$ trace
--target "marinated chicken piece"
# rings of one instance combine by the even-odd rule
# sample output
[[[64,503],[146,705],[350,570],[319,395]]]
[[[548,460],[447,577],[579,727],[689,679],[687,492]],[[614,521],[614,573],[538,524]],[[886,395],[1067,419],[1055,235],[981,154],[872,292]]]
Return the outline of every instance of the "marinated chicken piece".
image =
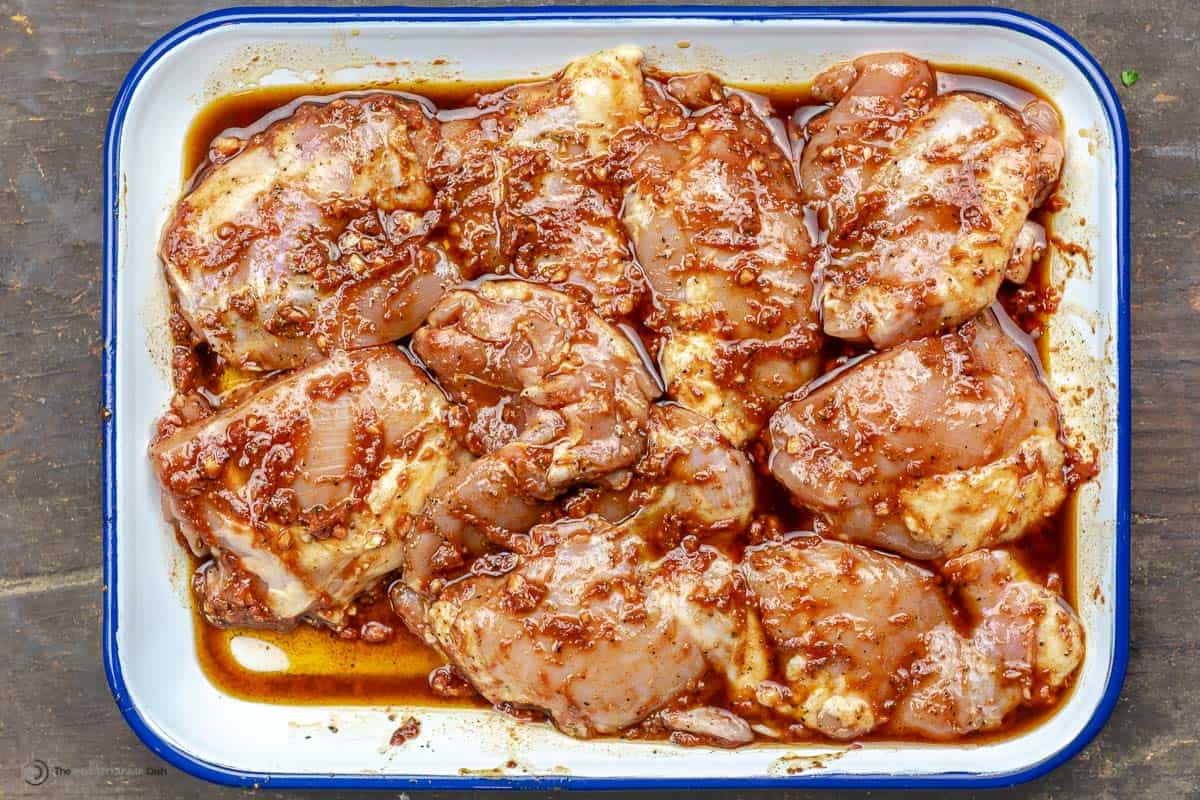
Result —
[[[639,271],[632,260],[620,223],[620,188],[609,180],[606,159],[612,135],[639,118],[644,103],[640,49],[620,46],[576,61],[551,80],[512,86],[479,100],[480,109],[444,114],[442,146],[432,175],[448,218],[447,247],[469,274],[511,273],[523,278],[584,289],[601,315],[611,319],[628,316],[636,307],[643,290]]]
[[[813,300],[811,246],[792,166],[763,107],[745,95],[724,89],[709,75],[672,80],[668,87],[691,104],[708,106],[692,114],[668,95],[651,96],[655,109],[640,126],[624,131],[613,145],[618,178],[629,183],[622,216],[639,261],[652,288],[657,312],[646,322],[664,335],[659,356],[670,397],[711,419],[734,445],[741,446],[756,434],[783,397],[815,376],[822,339]]]
[[[866,734],[883,724],[904,692],[908,665],[925,652],[923,635],[952,617],[935,574],[910,562],[862,547],[803,535],[784,540],[747,548],[741,567],[758,602],[758,610],[768,638],[775,644],[779,670],[787,685],[767,681],[758,688],[758,700],[764,705],[800,721],[803,725],[834,739],[852,739]]]
[[[458,446],[447,424],[448,403],[438,389],[399,350],[387,346],[335,354],[326,361],[271,384],[238,405],[175,431],[152,445],[149,455],[163,492],[164,507],[196,554],[213,553],[213,561],[198,573],[195,582],[205,616],[214,624],[286,627],[303,617],[336,625],[342,622],[347,603],[401,563],[402,543],[431,490],[470,456]]]
[[[659,562],[649,561],[642,541],[593,516],[536,527],[531,535],[536,547],[527,555],[484,556],[466,579],[450,584],[428,610],[424,630],[484,697],[496,704],[544,711],[562,731],[579,738],[610,734],[634,725],[696,685],[710,668],[727,677],[733,696],[745,696],[766,674],[766,652],[757,621],[744,600],[743,581],[735,566],[713,549],[691,543],[691,549],[678,549]]]
[[[811,89],[815,100],[834,104],[830,110],[811,120],[807,127],[808,140],[801,155],[800,182],[805,199],[818,205],[827,231],[835,229],[853,212],[859,195],[914,120],[924,114],[937,92],[937,80],[934,72],[927,63],[903,53],[877,53],[834,65],[817,76]]]
[[[1057,181],[1064,154],[1058,115],[1045,101],[1035,100],[1018,112],[987,96],[962,91],[931,96],[929,70],[906,56],[891,54],[854,61],[855,79],[807,145],[802,174],[809,199],[827,205],[830,261],[825,267],[821,303],[825,333],[882,347],[943,331],[973,317],[994,301],[1029,213],[1041,203]],[[838,66],[830,79],[817,79],[834,97],[845,83],[846,67]]]
[[[598,480],[637,461],[643,452],[651,403],[659,390],[632,341],[620,330],[605,322],[584,303],[557,291],[525,281],[490,281],[448,294],[413,337],[413,348],[454,399],[465,406],[469,417],[467,444],[480,458],[456,473],[438,491],[430,512],[434,530],[454,552],[462,552],[473,530],[504,547],[514,547],[513,534],[525,532],[549,509],[548,503],[576,484]],[[440,548],[442,543],[427,538],[413,543],[414,552]],[[440,564],[453,564],[454,556],[443,553],[436,558]],[[414,574],[420,573],[420,559],[413,559]]]
[[[437,219],[433,191],[426,179],[426,165],[436,146],[439,128],[418,103],[387,94],[340,98],[325,104],[306,103],[245,141],[229,138],[215,141],[211,166],[177,206],[163,233],[159,252],[180,308],[190,325],[226,360],[247,371],[293,368],[314,362],[333,350],[358,348],[396,340],[412,332],[449,286],[459,281],[457,269],[424,238]]]
[[[927,635],[927,652],[909,668],[915,686],[898,708],[891,725],[893,731],[936,739],[946,739],[1000,727],[1008,714],[1021,705],[1051,705],[1081,662],[1084,648],[1082,627],[1076,615],[1060,597],[1034,581],[1011,555],[1003,551],[979,551],[947,562],[942,571],[975,624],[971,638],[962,637],[949,625],[938,626]]]
[[[1006,551],[979,551],[945,563],[941,574],[970,617],[970,635],[960,633],[938,577],[918,565],[867,548],[803,535],[750,548],[741,567],[758,602],[763,626],[778,652],[786,685],[764,681],[758,691],[758,701],[833,739],[852,739],[879,729],[940,739],[998,727],[1018,706],[1047,704],[1064,687],[1083,657],[1082,630],[1074,614],[1058,596],[1033,580]]]
[[[953,332],[908,343],[861,360],[779,409],[770,423],[770,472],[787,488],[795,505],[815,511],[819,533],[897,551],[913,558],[943,558],[1017,539],[1058,510],[1067,495],[1057,407],[1029,355],[1011,338],[991,311]]]
[[[727,442],[708,419],[676,404],[660,404],[651,409],[646,451],[631,471],[610,477],[609,484],[583,492],[566,505],[571,514],[576,508],[596,513],[664,549],[676,546],[683,537],[734,536],[748,529],[755,506],[756,486],[749,458]]]

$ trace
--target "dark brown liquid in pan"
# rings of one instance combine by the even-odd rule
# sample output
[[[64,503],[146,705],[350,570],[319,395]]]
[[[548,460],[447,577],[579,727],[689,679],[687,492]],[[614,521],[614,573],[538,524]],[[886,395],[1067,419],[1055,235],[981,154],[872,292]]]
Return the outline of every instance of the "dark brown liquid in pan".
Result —
[[[479,697],[451,700],[438,696],[429,688],[428,675],[443,659],[405,630],[381,594],[378,601],[357,603],[356,621],[378,620],[394,630],[393,638],[383,644],[341,639],[328,630],[302,625],[289,632],[225,630],[208,625],[196,612],[194,622],[197,651],[204,672],[223,692],[257,702],[293,704],[348,704],[487,707]],[[289,113],[288,104],[347,91],[393,90],[421,96],[440,110],[472,105],[477,95],[501,89],[508,83],[425,83],[362,87],[300,86],[274,87],[225,96],[210,103],[195,118],[185,139],[184,182],[189,184],[206,166],[210,142],[223,133],[244,136]],[[1056,517],[1028,536],[1015,548],[1035,574],[1060,582],[1066,599],[1076,607],[1075,560],[1075,502],[1073,496]],[[953,66],[940,66],[939,83],[943,91],[964,90],[980,92],[1017,106],[1041,94],[1034,85],[1004,73]],[[1035,268],[1028,283],[1020,289],[1006,285],[1000,297],[1014,319],[1028,332],[1043,333],[1045,316],[1054,308],[1054,297],[1048,283],[1048,255]],[[231,651],[230,641],[241,634],[277,645],[289,656],[287,672],[253,672],[240,665]],[[779,117],[801,120],[818,112],[806,84],[739,86],[768,98]],[[792,529],[808,529],[808,520],[788,503],[784,492],[760,476],[759,510],[773,514]],[[1051,709],[1021,708],[1001,732],[968,737],[972,742],[1012,736],[1043,721],[1066,701],[1064,697]],[[827,352],[827,369],[860,351],[835,342]],[[201,362],[210,372],[203,384],[215,388],[222,382],[213,358],[202,358]],[[1050,233],[1052,200],[1034,215]],[[1048,352],[1045,333],[1037,340],[1044,363]]]

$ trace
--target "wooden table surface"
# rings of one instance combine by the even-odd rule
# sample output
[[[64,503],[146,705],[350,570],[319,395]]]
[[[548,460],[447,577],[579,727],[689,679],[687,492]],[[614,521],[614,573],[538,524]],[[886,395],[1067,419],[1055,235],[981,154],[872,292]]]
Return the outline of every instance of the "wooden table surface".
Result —
[[[140,744],[116,711],[100,667],[101,567],[100,451],[101,155],[106,118],[116,89],[139,54],[166,31],[206,9],[181,0],[142,3],[76,0],[0,0],[0,637],[0,797],[232,797],[242,792],[208,785],[166,766]],[[1200,699],[1200,511],[1197,498],[1200,417],[1200,212],[1200,113],[1193,88],[1200,85],[1200,4],[1193,0],[1055,0],[1017,5],[1065,28],[1096,56],[1114,81],[1125,67],[1139,70],[1141,82],[1118,90],[1128,116],[1133,148],[1133,589],[1131,660],[1121,700],[1108,726],[1082,754],[1047,777],[1007,794],[1025,797],[1200,797],[1200,730],[1190,705]],[[37,758],[58,770],[41,786],[29,786],[21,769]]]

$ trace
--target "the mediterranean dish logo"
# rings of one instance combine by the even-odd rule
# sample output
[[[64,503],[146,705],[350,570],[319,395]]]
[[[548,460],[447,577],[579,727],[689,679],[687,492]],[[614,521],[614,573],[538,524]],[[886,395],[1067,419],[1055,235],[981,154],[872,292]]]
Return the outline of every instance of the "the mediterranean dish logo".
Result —
[[[41,786],[55,779],[84,778],[101,778],[161,777],[167,775],[167,768],[160,766],[118,766],[106,765],[94,760],[83,767],[70,767],[56,764],[52,765],[40,758],[32,758],[21,767],[21,779],[30,786]]]

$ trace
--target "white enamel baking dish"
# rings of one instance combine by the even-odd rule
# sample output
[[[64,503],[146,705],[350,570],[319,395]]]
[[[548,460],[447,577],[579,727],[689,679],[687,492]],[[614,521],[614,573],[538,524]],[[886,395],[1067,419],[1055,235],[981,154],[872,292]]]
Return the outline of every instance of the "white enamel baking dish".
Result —
[[[1037,19],[1006,11],[631,7],[617,8],[434,10],[230,10],[202,16],[164,37],[136,63],[115,101],[107,137],[104,326],[104,556],[106,583],[103,656],[115,699],[130,724],[151,749],[182,770],[217,782],[254,786],[571,788],[1005,785],[1037,777],[1078,752],[1104,724],[1120,690],[1127,654],[1128,564],[1128,154],[1123,117],[1111,86],[1093,59],[1067,34]],[[474,80],[548,75],[575,57],[626,42],[641,45],[653,65],[674,71],[708,68],[735,82],[803,81],[835,61],[870,51],[900,49],[937,62],[1000,68],[1032,80],[1050,94],[1065,116],[1067,153],[1063,184],[1068,206],[1054,223],[1056,234],[1087,249],[1090,263],[1056,254],[1053,275],[1065,298],[1052,322],[1049,376],[1063,403],[1065,419],[1099,449],[1100,475],[1084,488],[1077,510],[1079,610],[1087,632],[1087,653],[1075,688],[1055,716],[1011,738],[980,744],[761,745],[730,751],[644,742],[572,740],[543,725],[524,725],[485,711],[255,704],[226,696],[209,683],[196,660],[186,586],[186,562],[164,522],[145,452],[153,423],[170,395],[165,289],[155,251],[160,228],[180,191],[184,136],[195,113],[215,96],[260,85],[400,81],[419,77]],[[402,748],[385,746],[396,724],[387,713],[419,717],[421,737]]]

